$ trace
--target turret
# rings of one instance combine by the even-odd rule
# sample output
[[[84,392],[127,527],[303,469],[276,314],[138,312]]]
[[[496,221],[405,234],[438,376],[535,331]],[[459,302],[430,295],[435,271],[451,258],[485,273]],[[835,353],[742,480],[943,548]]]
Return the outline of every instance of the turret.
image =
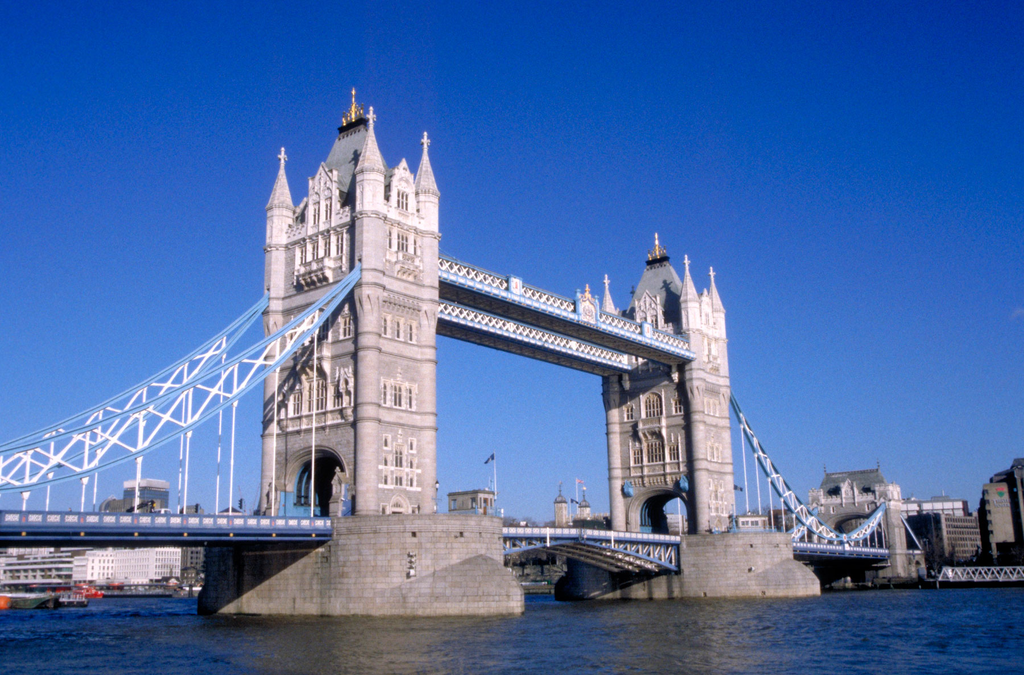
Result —
[[[420,164],[417,171],[415,182],[415,195],[423,229],[438,232],[439,194],[429,159],[428,150],[430,142],[425,131],[421,143],[423,150]]]
[[[559,495],[554,499],[555,522],[555,527],[569,527],[571,524],[569,516],[569,510],[568,503],[562,492],[562,485],[560,481],[559,486]]]
[[[273,298],[282,298],[285,292],[285,275],[284,271],[287,231],[293,225],[295,212],[287,180],[285,169],[286,156],[283,146],[279,155],[279,171],[268,203],[266,207],[267,217],[265,255],[265,288]]]
[[[682,330],[685,332],[690,332],[701,327],[700,306],[699,298],[690,273],[690,261],[688,257],[684,255],[684,264],[685,268],[680,303],[682,322]]]
[[[386,209],[384,194],[386,168],[377,144],[374,131],[375,115],[371,106],[367,118],[367,133],[355,172],[356,192],[356,211],[375,211],[383,213]]]
[[[603,293],[601,311],[607,314],[618,314],[618,310],[616,309],[610,293],[609,285],[610,281],[606,273],[604,277],[604,295]]]

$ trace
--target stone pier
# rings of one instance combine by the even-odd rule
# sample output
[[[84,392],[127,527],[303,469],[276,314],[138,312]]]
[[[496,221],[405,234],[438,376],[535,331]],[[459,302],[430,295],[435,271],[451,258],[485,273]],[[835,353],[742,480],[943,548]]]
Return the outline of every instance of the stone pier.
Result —
[[[398,515],[334,518],[332,540],[318,547],[284,548],[267,545],[246,545],[208,549],[206,583],[199,599],[200,613],[343,616],[348,615],[392,615],[423,616],[519,614],[525,610],[522,589],[502,563],[501,522],[497,517],[442,515]]]
[[[792,543],[788,534],[725,534],[691,535],[682,537],[680,553],[680,572],[643,578],[627,573],[612,573],[570,559],[567,573],[556,586],[556,598],[563,600],[580,600],[701,598],[812,597],[820,595],[820,584],[816,576],[805,566],[793,559]]]

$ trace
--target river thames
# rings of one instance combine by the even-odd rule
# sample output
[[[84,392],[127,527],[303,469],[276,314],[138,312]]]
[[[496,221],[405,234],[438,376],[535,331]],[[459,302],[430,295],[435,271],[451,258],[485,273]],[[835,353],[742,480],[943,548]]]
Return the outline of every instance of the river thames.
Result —
[[[744,601],[683,601],[562,604],[543,596],[528,597],[526,612],[520,617],[439,619],[200,617],[195,614],[195,599],[100,599],[87,608],[0,612],[0,672],[7,673],[429,673],[767,673],[772,672],[919,673],[1021,672],[1024,668],[1024,588],[988,589],[848,592],[827,594],[815,599]]]

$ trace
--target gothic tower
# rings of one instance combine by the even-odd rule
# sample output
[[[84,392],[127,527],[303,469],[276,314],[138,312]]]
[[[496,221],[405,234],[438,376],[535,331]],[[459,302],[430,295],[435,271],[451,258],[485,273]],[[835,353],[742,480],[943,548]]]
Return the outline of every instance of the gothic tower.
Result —
[[[271,300],[265,315],[265,332],[274,332],[361,264],[361,277],[347,301],[317,333],[315,354],[311,343],[265,381],[261,510],[265,512],[326,515],[336,513],[372,514],[433,513],[436,472],[436,405],[435,401],[438,226],[439,195],[428,155],[429,141],[424,133],[419,169],[414,176],[404,159],[389,169],[377,145],[373,108],[365,115],[353,92],[352,105],[343,117],[331,151],[308,182],[308,196],[293,207],[281,152],[279,173],[267,209],[266,284]]]
[[[640,359],[631,374],[604,376],[603,387],[608,443],[610,505],[613,530],[668,532],[664,506],[672,499],[681,498],[686,506],[690,534],[728,530],[734,502],[729,404],[730,396],[724,308],[714,283],[714,272],[710,271],[710,288],[698,295],[689,272],[689,258],[684,257],[685,275],[681,280],[655,234],[655,246],[649,253],[644,272],[623,315],[662,331],[687,337],[696,360],[674,368]],[[604,306],[614,308],[607,289]]]

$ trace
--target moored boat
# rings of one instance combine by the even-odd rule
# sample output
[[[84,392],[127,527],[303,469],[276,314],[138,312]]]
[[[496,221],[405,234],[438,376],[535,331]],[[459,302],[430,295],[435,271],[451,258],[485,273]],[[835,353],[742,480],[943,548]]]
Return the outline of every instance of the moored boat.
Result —
[[[59,595],[58,602],[58,607],[87,607],[89,603],[89,599],[83,594],[79,592],[63,592]]]
[[[0,607],[6,606],[10,609],[55,609],[58,605],[58,596],[47,593],[7,593],[0,596]],[[3,602],[5,598],[8,602]]]

